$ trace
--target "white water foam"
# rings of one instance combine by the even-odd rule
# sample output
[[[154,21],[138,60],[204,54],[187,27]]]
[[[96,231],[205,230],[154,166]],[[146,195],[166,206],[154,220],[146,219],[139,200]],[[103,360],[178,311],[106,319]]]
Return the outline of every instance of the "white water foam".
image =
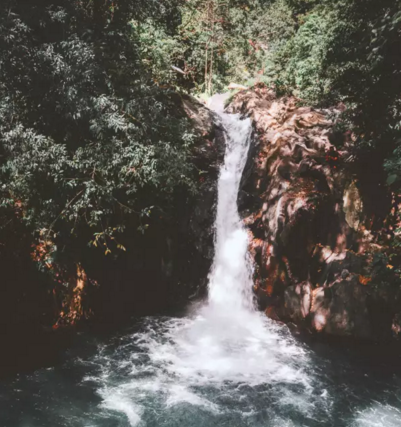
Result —
[[[375,402],[375,403],[366,409],[359,412],[353,425],[353,427],[397,427],[401,426],[401,410],[388,404],[384,404],[379,402]]]
[[[248,236],[238,214],[237,199],[240,182],[250,144],[251,124],[249,119],[241,120],[238,115],[230,115],[219,112],[226,132],[226,153],[218,184],[218,197],[216,227],[215,256],[210,276],[208,301],[185,318],[167,319],[148,318],[141,331],[128,338],[111,354],[99,354],[99,362],[102,372],[98,379],[99,393],[103,399],[103,408],[125,414],[131,426],[137,426],[142,421],[148,424],[155,413],[165,414],[183,404],[201,408],[212,414],[237,411],[244,417],[253,413],[253,402],[245,403],[248,388],[260,386],[259,396],[267,393],[274,404],[293,408],[306,416],[313,411],[314,401],[311,397],[313,388],[304,368],[308,361],[307,353],[293,340],[284,327],[275,324],[254,308],[252,292],[252,269],[248,254]]]

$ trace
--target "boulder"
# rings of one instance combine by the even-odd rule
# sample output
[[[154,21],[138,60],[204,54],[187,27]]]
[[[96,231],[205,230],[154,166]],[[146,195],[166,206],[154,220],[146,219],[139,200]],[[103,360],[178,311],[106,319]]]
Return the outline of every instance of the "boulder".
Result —
[[[312,287],[310,283],[306,282],[295,285],[289,286],[285,289],[284,300],[285,315],[289,317],[292,320],[298,323],[304,321],[310,312],[312,300]]]
[[[327,288],[318,288],[312,293],[311,316],[311,324],[314,330],[321,333],[323,332],[330,335],[345,336],[351,336],[359,338],[367,338],[371,337],[371,332],[369,315],[367,301],[367,291],[365,287],[359,283],[357,276],[352,277],[338,282]]]

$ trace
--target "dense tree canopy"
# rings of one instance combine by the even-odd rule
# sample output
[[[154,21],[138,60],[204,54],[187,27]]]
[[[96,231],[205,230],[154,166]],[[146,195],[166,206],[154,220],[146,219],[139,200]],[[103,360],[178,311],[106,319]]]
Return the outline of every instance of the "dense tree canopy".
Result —
[[[148,69],[141,60],[140,40],[129,23],[131,19],[152,19],[165,31],[172,31],[178,18],[176,4],[132,2],[96,2],[45,1],[31,2],[9,1],[1,14],[0,37],[1,47],[0,66],[1,72],[0,109],[2,208],[18,203],[23,209],[23,219],[26,224],[45,233],[73,233],[82,223],[109,234],[123,223],[124,214],[136,214],[140,216],[153,205],[166,203],[172,192],[179,187],[191,188],[192,167],[188,160],[193,137],[186,121],[177,115],[168,91],[164,91],[154,84]]]

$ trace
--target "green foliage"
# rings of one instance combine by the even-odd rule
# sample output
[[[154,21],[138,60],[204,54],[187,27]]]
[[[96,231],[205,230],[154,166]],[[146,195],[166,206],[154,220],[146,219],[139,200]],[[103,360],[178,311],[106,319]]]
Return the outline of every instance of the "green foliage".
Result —
[[[180,7],[182,21],[175,34],[166,34],[152,23],[135,24],[136,28],[140,31],[144,46],[143,57],[145,62],[151,65],[153,74],[158,81],[187,89],[197,93],[206,93],[211,94],[223,90],[231,82],[242,82],[254,77],[255,73],[263,68],[266,47],[259,43],[255,38],[261,30],[268,34],[280,31],[288,32],[287,23],[276,19],[279,15],[275,14],[271,17],[267,12],[264,16],[268,19],[265,26],[261,19],[261,4],[267,7],[272,2],[265,2],[257,0],[242,1],[234,0],[190,0]],[[171,73],[171,65],[180,68],[185,74]],[[267,30],[268,26],[272,26],[272,30]]]
[[[290,7],[294,14],[299,15],[301,15],[309,11],[315,6],[321,2],[318,0],[286,0],[287,3],[289,7]]]
[[[153,83],[151,76],[152,67],[144,63],[145,44],[141,33],[128,24],[130,20],[149,18],[159,25],[159,32],[166,34],[174,29],[178,21],[178,3],[167,8],[158,3],[114,2],[95,1],[85,8],[78,2],[56,1],[26,2],[9,1],[3,7],[0,22],[0,146],[1,156],[0,165],[2,206],[22,205],[22,221],[34,232],[45,231],[67,246],[71,235],[84,228],[91,228],[91,234],[117,230],[134,216],[141,227],[141,213],[152,205],[168,211],[175,193],[191,194],[195,191],[194,170],[191,160],[194,137],[188,122],[177,110],[177,100],[169,91],[163,90]]]
[[[275,61],[278,66],[285,65],[279,74],[280,78],[286,86],[293,88],[294,94],[309,103],[317,103],[325,99],[330,95],[331,85],[331,81],[327,74],[325,66],[328,48],[330,44],[332,36],[332,24],[330,16],[314,13],[309,15],[294,37],[290,39],[284,48],[277,53]]]
[[[178,89],[185,84],[185,80],[182,74],[175,72],[171,66],[179,67],[183,66],[185,46],[177,35],[172,35],[163,27],[149,18],[146,22],[132,21],[131,24],[135,32],[135,37],[139,42],[140,55],[144,66],[151,72],[155,82],[160,86],[167,85]]]
[[[264,50],[271,53],[275,52],[285,45],[295,34],[297,22],[294,18],[293,11],[289,6],[286,0],[277,0],[263,7],[261,6],[254,9],[252,15],[252,19],[253,23],[251,29],[253,38],[264,45]]]
[[[186,6],[182,9],[182,24],[179,30],[181,38],[186,46],[185,53],[185,64],[197,91],[210,93],[221,90],[227,82],[227,70],[229,63],[227,56],[232,50],[229,49],[231,20],[231,10],[230,6],[232,2],[227,2],[220,0],[190,0]]]

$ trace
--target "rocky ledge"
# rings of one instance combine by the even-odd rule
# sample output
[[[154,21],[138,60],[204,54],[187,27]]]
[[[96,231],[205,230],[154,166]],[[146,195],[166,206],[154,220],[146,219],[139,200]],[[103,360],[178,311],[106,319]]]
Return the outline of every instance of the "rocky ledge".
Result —
[[[254,288],[259,304],[270,318],[294,323],[314,333],[379,340],[389,340],[397,337],[401,329],[398,323],[400,308],[400,280],[395,268],[389,263],[389,248],[383,235],[383,226],[389,223],[391,215],[391,194],[380,207],[385,214],[380,218],[368,210],[374,195],[364,191],[363,174],[359,174],[352,155],[352,134],[335,131],[335,122],[342,108],[319,110],[304,106],[294,97],[277,97],[273,90],[261,85],[250,90],[241,91],[235,96],[228,109],[251,117],[254,124],[254,142],[243,177],[239,200],[239,204],[245,223],[249,227],[251,240],[250,249],[255,264],[254,277]]]

